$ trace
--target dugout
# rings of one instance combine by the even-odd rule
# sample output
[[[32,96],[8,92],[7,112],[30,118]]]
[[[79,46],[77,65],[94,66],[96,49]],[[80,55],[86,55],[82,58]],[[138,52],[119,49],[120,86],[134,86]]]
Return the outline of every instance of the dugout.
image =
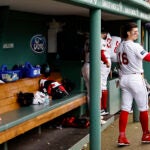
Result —
[[[99,84],[95,84],[99,79],[99,74],[96,75],[97,69],[99,70],[99,64],[95,66],[95,63],[98,59],[99,39],[98,41],[101,24],[102,19],[104,24],[108,28],[113,35],[119,35],[119,27],[127,21],[136,21],[141,31],[141,39],[137,42],[144,43],[145,48],[149,49],[149,37],[148,32],[145,28],[145,23],[150,21],[149,12],[150,6],[142,0],[137,2],[133,0],[128,1],[120,0],[112,1],[114,0],[81,0],[77,1],[73,0],[54,1],[46,0],[41,0],[37,2],[31,1],[22,1],[17,0],[13,2],[9,1],[1,0],[0,5],[0,53],[0,64],[6,63],[10,67],[15,64],[24,64],[26,60],[30,61],[33,64],[42,64],[48,62],[53,70],[62,71],[63,76],[70,77],[75,82],[77,83],[77,88],[80,88],[82,84],[80,70],[82,65],[81,60],[81,52],[83,48],[83,42],[84,40],[83,33],[89,32],[91,33],[92,49],[92,66],[93,72],[91,80],[92,82],[92,86],[97,88]],[[53,41],[52,47],[46,47],[42,53],[33,52],[31,48],[30,41],[32,37],[41,33],[49,44],[50,46]],[[100,130],[99,124],[94,122],[95,118],[92,118],[91,123],[92,124],[91,129],[91,150],[95,144],[100,146],[99,141],[100,137],[98,132],[93,132],[96,130]],[[148,80],[150,80],[148,68],[148,64],[144,62],[145,71],[145,75]],[[98,90],[92,92],[92,98],[98,103],[97,97],[99,96]],[[98,118],[98,113],[97,106],[93,103],[92,112]],[[60,30],[57,38],[55,37],[58,30]],[[114,91],[110,92],[114,94]]]

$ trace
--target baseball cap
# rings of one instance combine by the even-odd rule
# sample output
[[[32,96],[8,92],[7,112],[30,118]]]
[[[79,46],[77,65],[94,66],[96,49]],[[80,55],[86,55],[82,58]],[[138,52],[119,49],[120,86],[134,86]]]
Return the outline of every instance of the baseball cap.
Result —
[[[107,28],[102,27],[101,29],[101,33],[107,33],[109,32],[105,29]]]

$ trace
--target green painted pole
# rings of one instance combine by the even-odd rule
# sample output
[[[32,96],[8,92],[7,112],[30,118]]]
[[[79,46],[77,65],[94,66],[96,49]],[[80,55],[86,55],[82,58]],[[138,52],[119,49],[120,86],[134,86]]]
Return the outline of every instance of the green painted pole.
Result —
[[[135,101],[134,99],[133,104],[133,122],[139,122],[139,111]],[[139,30],[138,29],[139,33],[139,37],[137,41],[139,43],[141,43],[141,21],[139,18],[137,21],[138,28]]]
[[[133,104],[133,122],[139,122],[139,111],[137,107],[137,105],[134,99]]]
[[[101,18],[101,10],[99,9],[91,9],[90,12],[90,150],[101,150],[101,133],[100,114],[100,38],[100,32],[101,26],[100,22]]]
[[[144,27],[144,46],[145,50],[148,50],[148,32]]]
[[[137,40],[138,43],[141,43],[141,19],[138,19],[137,22],[138,30],[139,34],[139,38]]]

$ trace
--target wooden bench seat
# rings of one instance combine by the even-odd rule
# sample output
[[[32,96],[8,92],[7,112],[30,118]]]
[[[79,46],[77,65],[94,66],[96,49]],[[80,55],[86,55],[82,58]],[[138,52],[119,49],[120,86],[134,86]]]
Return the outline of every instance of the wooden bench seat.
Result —
[[[2,143],[27,131],[42,124],[55,118],[61,115],[86,103],[86,100],[85,93],[75,93],[77,94],[73,94],[68,97],[62,99],[56,100],[52,100],[50,104],[51,105],[43,105],[45,104],[37,105],[33,105],[26,107],[22,107],[19,109],[15,110],[2,114],[1,113],[2,120],[0,126],[0,143]]]
[[[86,103],[86,95],[80,91],[73,92],[68,96],[58,100],[51,100],[50,104],[48,105],[40,104],[42,105],[33,105],[25,107],[20,107],[18,104],[17,99],[17,95],[20,91],[25,92],[34,92],[38,90],[39,88],[39,80],[43,77],[39,77],[35,78],[28,78],[19,80],[15,82],[9,83],[4,84],[0,85],[1,94],[0,95],[0,115],[2,119],[0,123],[0,144],[1,144],[15,137],[43,124],[61,115],[78,107]],[[59,77],[58,80],[60,79]]]

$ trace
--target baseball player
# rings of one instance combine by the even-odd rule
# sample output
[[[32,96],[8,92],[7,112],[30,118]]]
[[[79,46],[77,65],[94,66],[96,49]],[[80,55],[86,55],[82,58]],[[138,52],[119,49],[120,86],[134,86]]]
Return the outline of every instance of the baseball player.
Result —
[[[102,34],[101,45],[102,43],[101,50],[101,87],[102,91],[101,104],[101,115],[105,115],[108,114],[107,109],[108,94],[107,85],[107,80],[109,73],[110,75],[111,69],[111,61],[113,62],[117,62],[117,57],[116,52],[119,45],[121,41],[121,38],[117,36],[111,36],[109,32],[108,34],[107,31],[103,30],[102,30]]]
[[[83,66],[81,70],[85,83],[85,84],[87,91],[87,95],[88,107],[90,103],[89,96],[89,89],[90,91],[89,87],[90,89],[89,85],[89,81],[90,77],[89,79],[90,66],[89,57],[90,53],[89,46],[89,39],[86,39],[84,46],[84,54],[85,60],[83,61],[85,61]],[[106,57],[104,53],[104,51],[102,52],[104,56],[103,57],[104,60],[103,60],[108,66],[109,64]],[[106,123],[106,122],[107,121],[103,120],[103,116],[101,116],[101,123],[102,125]],[[105,48],[105,41],[103,41],[104,45]]]
[[[119,72],[120,80],[120,87],[122,91],[122,97],[121,110],[119,120],[119,129],[118,146],[125,145],[129,145],[130,143],[126,137],[125,133],[127,124],[128,116],[132,106],[133,99],[135,100],[138,108],[140,112],[140,121],[143,133],[142,137],[141,139],[142,143],[150,143],[150,133],[148,127],[148,98],[147,91],[143,75],[144,72],[142,62],[143,60],[148,61],[150,61],[150,53],[144,50],[142,46],[134,41],[138,39],[138,28],[136,24],[131,22],[132,23],[127,23],[122,29],[121,31],[123,40],[119,46],[117,53],[118,60],[120,68]]]
[[[111,41],[111,37],[109,33],[103,29],[102,28],[101,37],[101,88],[102,92],[100,93],[102,93],[101,100],[101,115],[106,115],[108,114],[107,109],[108,94],[107,85],[107,79],[111,69],[111,62],[110,55]]]

